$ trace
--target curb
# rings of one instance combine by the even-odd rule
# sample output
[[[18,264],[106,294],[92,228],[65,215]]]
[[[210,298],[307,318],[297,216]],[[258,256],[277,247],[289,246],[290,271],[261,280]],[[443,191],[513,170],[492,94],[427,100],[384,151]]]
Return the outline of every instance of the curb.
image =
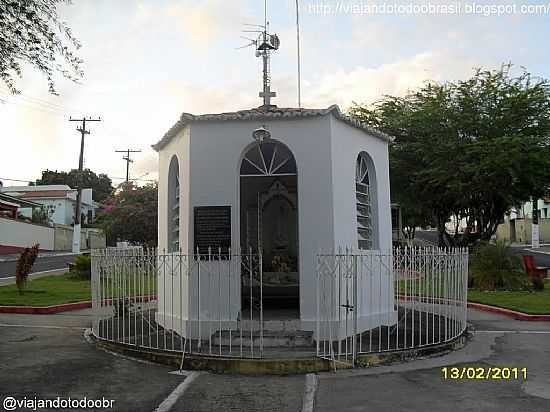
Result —
[[[517,320],[528,321],[550,321],[550,314],[533,315],[508,309],[497,307],[479,303],[472,302],[468,302],[467,305],[470,308],[476,309],[487,312],[494,313],[502,315],[513,318]]]
[[[30,306],[0,306],[0,313],[30,314],[53,314],[68,311],[92,308],[92,301],[82,301],[80,302],[69,303],[42,307]],[[147,302],[157,299],[157,296],[137,296],[134,301]],[[114,299],[110,298],[103,301],[111,305]]]
[[[79,302],[63,304],[42,307],[22,306],[0,306],[0,313],[25,314],[53,314],[61,312],[83,309],[92,308],[92,301],[85,301],[83,302]]]
[[[140,360],[163,364],[187,370],[204,370],[216,373],[251,375],[279,375],[302,374],[321,372],[333,372],[337,370],[352,370],[352,365],[343,361],[334,362],[329,359],[313,356],[309,358],[290,358],[256,359],[204,356],[193,354],[185,354],[183,361],[181,353],[168,352],[160,350],[147,349],[132,345],[104,341],[91,336],[98,348]],[[397,362],[404,362],[418,358],[444,355],[450,351],[460,349],[466,344],[467,334],[462,334],[450,342],[413,349],[403,350],[394,352],[358,355],[357,364],[359,368],[366,368],[391,364]]]

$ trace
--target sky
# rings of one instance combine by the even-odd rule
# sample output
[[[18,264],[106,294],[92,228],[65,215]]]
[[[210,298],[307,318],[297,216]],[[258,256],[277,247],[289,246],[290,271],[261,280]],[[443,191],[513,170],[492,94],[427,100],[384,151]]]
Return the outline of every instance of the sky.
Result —
[[[23,94],[12,97],[0,81],[0,179],[6,187],[39,178],[43,169],[68,170],[78,167],[80,135],[68,117],[101,116],[102,122],[90,124],[85,149],[85,167],[112,177],[116,185],[125,176],[126,164],[117,150],[143,150],[133,155],[130,178],[157,179],[158,157],[151,148],[177,120],[182,111],[197,114],[239,110],[260,106],[261,60],[255,57],[253,48],[238,48],[247,44],[247,24],[262,24],[265,0],[76,0],[72,4],[59,6],[59,13],[83,45],[78,54],[83,58],[85,75],[79,85],[57,76],[58,96],[49,95],[45,77],[31,69],[26,69],[16,84]],[[302,68],[302,103],[305,108],[324,108],[336,103],[345,111],[353,102],[371,103],[385,95],[403,95],[428,80],[442,81],[468,78],[476,67],[496,69],[508,62],[524,67],[535,75],[550,78],[550,53],[546,44],[550,34],[550,2],[533,1],[349,0],[300,0]],[[279,95],[273,102],[281,107],[297,107],[297,78],[295,0],[268,0],[268,13],[271,31],[280,35],[281,47],[272,58],[272,87]]]

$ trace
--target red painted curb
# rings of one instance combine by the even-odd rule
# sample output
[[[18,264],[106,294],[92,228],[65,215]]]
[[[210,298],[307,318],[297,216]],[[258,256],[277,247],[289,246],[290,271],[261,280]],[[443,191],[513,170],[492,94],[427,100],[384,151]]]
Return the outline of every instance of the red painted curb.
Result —
[[[513,318],[518,320],[529,321],[550,321],[550,315],[533,315],[508,309],[493,306],[472,302],[468,302],[468,307],[476,309],[483,311],[488,312],[499,314]]]
[[[90,308],[92,307],[92,301],[85,301],[83,302],[78,302],[65,304],[55,305],[43,307],[19,306],[0,306],[0,313],[30,314],[52,314],[67,311],[83,309]]]

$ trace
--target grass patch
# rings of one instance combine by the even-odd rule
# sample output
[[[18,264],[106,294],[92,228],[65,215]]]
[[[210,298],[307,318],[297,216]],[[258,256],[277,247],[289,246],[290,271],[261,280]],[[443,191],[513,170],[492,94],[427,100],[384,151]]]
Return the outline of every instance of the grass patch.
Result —
[[[85,279],[69,273],[59,276],[50,276],[29,280],[23,295],[20,295],[16,285],[0,286],[0,306],[28,306],[32,307],[47,306],[91,300],[91,283],[89,279]],[[102,293],[105,298],[128,296],[139,295],[157,295],[156,286],[157,280],[155,276],[132,277],[128,275],[121,275],[113,278],[102,277],[101,285]]]
[[[468,301],[490,305],[522,312],[529,314],[550,314],[550,281],[545,281],[545,290],[536,292],[524,291],[504,291],[500,290],[494,291],[483,291],[471,289],[468,292]]]
[[[29,280],[23,295],[20,295],[16,285],[0,286],[0,305],[9,306],[48,306],[60,304],[91,300],[91,295],[90,280],[79,278],[74,275],[68,273],[60,276],[49,276],[37,279]]]

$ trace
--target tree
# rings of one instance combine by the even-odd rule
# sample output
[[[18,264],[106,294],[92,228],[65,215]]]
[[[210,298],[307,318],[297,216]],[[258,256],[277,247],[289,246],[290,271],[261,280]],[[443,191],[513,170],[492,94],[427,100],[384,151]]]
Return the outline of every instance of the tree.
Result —
[[[70,3],[70,0],[35,0],[31,1],[11,0],[0,0],[0,78],[13,93],[19,92],[15,85],[14,76],[22,78],[22,64],[26,63],[43,73],[46,77],[50,93],[57,94],[55,87],[54,76],[56,72],[73,81],[77,81],[84,75],[81,69],[82,61],[75,53],[80,48],[80,44],[65,22],[61,21],[57,13],[57,6],[61,3]]]
[[[111,179],[105,174],[100,174],[98,175],[89,169],[84,169],[82,173],[82,188],[92,188],[94,201],[102,202],[111,196],[114,189],[113,188]],[[35,181],[35,185],[51,185],[62,184],[70,186],[72,188],[78,188],[79,184],[78,173],[78,169],[72,169],[70,172],[45,170],[42,173],[42,178]]]
[[[16,285],[20,294],[22,294],[27,284],[28,276],[32,269],[34,263],[38,255],[39,249],[39,244],[36,244],[30,248],[25,248],[21,253],[18,258],[16,265]]]
[[[108,245],[115,245],[117,241],[127,241],[152,247],[157,245],[158,188],[156,184],[150,184],[143,187],[138,187],[131,183],[123,183],[120,188],[111,198],[106,201],[106,205],[104,209],[97,218],[97,222],[105,231]]]
[[[437,223],[441,245],[454,246],[468,246],[482,240],[490,240],[506,212],[513,206],[543,195],[550,182],[550,81],[536,78],[524,70],[518,75],[512,75],[512,65],[505,65],[494,71],[477,69],[469,80],[443,83],[428,82],[422,87],[402,97],[387,96],[370,107],[354,104],[350,110],[351,115],[394,136],[395,140],[390,148],[390,170],[394,200],[400,203],[404,210],[410,209],[422,215],[427,213]],[[459,231],[459,222],[465,220],[467,224],[464,234]],[[445,229],[452,217],[453,230]]]

